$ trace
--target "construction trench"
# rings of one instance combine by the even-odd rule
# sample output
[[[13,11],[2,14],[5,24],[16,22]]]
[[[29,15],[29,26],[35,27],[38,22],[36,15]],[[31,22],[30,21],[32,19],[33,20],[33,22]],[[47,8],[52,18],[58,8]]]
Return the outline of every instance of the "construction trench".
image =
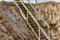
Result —
[[[54,1],[50,1],[36,4],[33,4],[28,0],[28,3],[25,3],[21,0],[16,0],[13,2],[3,2],[5,1],[1,2],[0,3],[0,40],[60,40],[60,13],[59,15],[60,11],[60,3]]]

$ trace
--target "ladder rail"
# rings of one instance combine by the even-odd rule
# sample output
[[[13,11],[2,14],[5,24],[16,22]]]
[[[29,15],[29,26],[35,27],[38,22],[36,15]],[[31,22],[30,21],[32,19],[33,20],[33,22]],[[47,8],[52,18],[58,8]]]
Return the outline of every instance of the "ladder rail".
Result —
[[[40,25],[32,14],[25,5],[22,1],[23,0],[20,0],[20,2],[25,8],[29,13],[29,14],[33,19],[38,26],[39,28],[40,26],[40,28],[43,33],[47,38],[48,40],[52,40],[50,38],[43,29]]]
[[[21,13],[22,16],[29,26],[36,37],[38,40],[38,37],[34,30],[30,24],[31,23],[27,22],[26,17],[21,9],[15,1],[14,2],[15,4],[18,8]]]
[[[40,15],[41,17],[40,18],[41,18],[41,20],[43,20],[43,21],[47,26],[48,27],[48,34],[50,36],[50,26],[46,20],[44,20],[44,18]],[[36,10],[36,8],[31,4],[30,0],[27,0],[28,2],[34,10],[35,12],[36,13],[38,14],[39,12]],[[40,13],[40,14],[42,14]]]
[[[27,0],[31,6],[38,15],[39,12],[36,9],[31,3],[29,0]],[[44,20],[44,18],[40,15],[41,16],[41,20],[43,20],[49,29],[50,28],[50,25],[46,22],[46,20]],[[40,14],[41,14],[41,13]]]
[[[40,38],[40,27],[38,27],[39,35],[39,40],[40,40],[41,36]],[[30,0],[27,0],[28,2],[32,7],[34,9],[31,3],[31,2],[28,1]],[[36,4],[38,4],[37,1],[38,0],[36,0]],[[34,11],[35,11],[36,10],[34,10]],[[36,13],[37,13],[37,12],[36,11]]]

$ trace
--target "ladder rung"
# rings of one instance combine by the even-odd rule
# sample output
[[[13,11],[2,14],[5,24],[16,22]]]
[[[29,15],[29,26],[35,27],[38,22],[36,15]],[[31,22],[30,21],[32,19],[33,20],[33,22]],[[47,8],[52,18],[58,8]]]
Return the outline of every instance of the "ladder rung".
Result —
[[[33,32],[37,39],[38,39],[38,36],[35,32],[31,26],[29,22],[26,21],[29,26]],[[19,8],[19,7],[15,1],[14,2],[16,5],[20,10],[22,13],[23,13],[21,9],[22,8]],[[23,15],[23,17],[24,17],[24,16]]]
[[[33,27],[37,27],[37,25],[32,25]]]
[[[20,1],[16,1],[14,2],[18,2]]]

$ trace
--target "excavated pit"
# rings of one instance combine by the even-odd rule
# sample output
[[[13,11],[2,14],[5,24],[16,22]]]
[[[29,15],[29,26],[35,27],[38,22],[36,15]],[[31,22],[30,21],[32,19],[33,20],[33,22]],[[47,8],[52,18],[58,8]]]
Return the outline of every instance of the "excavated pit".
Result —
[[[13,2],[7,3],[9,2],[0,2],[0,6],[1,4],[0,9],[0,40],[26,40],[27,39],[28,40],[36,40],[36,38],[32,31],[30,29],[25,21],[22,17],[20,13],[21,13]],[[43,14],[43,17],[48,23],[51,27],[50,27],[52,33],[53,32],[53,34],[51,33],[50,36],[52,36],[53,35],[55,37],[51,37],[52,39],[53,40],[60,40],[60,35],[59,37],[60,33],[59,35],[60,31],[59,28],[60,30],[60,15],[59,17],[60,13],[60,3],[56,2],[46,2],[42,3],[38,3],[38,5],[34,4],[34,5],[38,11],[40,11],[39,15],[38,13],[37,15],[32,11],[35,15],[37,20],[38,20],[40,24],[42,27],[43,28],[47,26],[44,24],[44,21],[43,23],[41,19],[40,21],[40,16],[41,18],[40,14],[41,13],[42,16]],[[13,16],[17,19],[16,20],[19,24],[22,29],[23,33],[26,37],[26,39],[25,39],[21,32],[19,32],[15,29],[14,29],[7,19],[5,15],[5,10],[1,7],[3,6],[7,7],[5,8],[9,10],[7,11],[10,11],[12,15],[15,15]],[[32,10],[29,4],[26,4],[29,9]],[[19,14],[19,18],[18,16]],[[53,15],[54,15],[54,16],[53,17]],[[46,28],[46,30],[47,30],[47,29]],[[54,34],[57,34],[55,35]]]

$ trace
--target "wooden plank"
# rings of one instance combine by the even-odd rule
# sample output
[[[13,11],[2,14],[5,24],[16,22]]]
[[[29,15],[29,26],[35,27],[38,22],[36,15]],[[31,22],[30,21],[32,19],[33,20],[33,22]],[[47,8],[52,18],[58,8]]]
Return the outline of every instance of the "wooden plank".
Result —
[[[48,28],[48,33],[50,37],[50,26],[44,19],[44,18],[40,15],[42,19],[40,20],[43,20],[45,24],[46,24]],[[29,0],[27,0],[33,9],[34,9],[35,13],[38,13],[36,14],[40,13],[40,11],[39,13],[31,3]],[[39,38],[39,40],[40,40],[40,39]]]
[[[28,1],[29,3],[34,10],[37,15],[39,13],[31,3],[29,0]],[[45,24],[46,24],[49,29],[50,27],[50,26],[44,19],[41,15],[40,15],[42,19],[40,20],[43,20]]]
[[[34,30],[30,24],[30,23],[27,22],[26,17],[21,9],[15,1],[14,2],[15,4],[18,8],[21,13],[22,17],[24,18],[31,29],[38,40],[38,37]]]

